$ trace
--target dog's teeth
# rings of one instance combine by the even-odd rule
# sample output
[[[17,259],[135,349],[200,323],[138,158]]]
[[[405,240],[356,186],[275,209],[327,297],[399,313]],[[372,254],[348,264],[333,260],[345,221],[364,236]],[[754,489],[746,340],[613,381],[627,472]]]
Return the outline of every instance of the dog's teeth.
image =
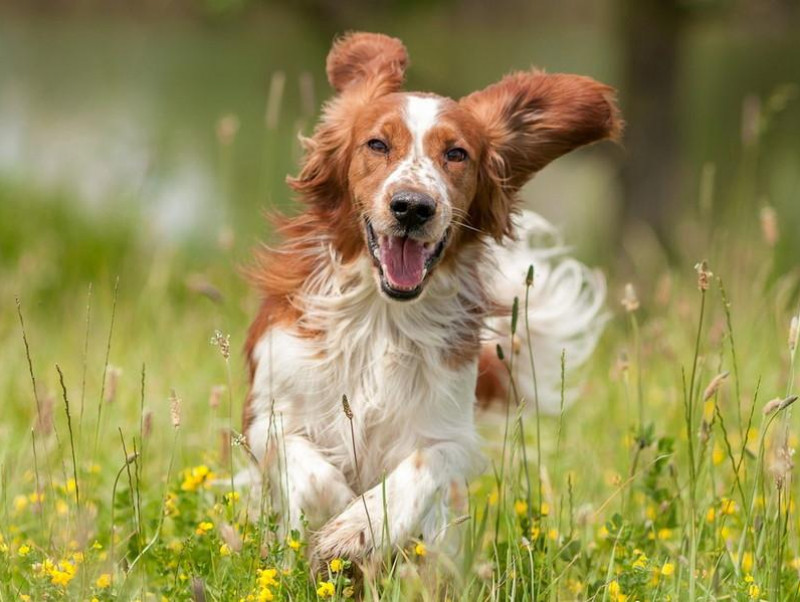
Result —
[[[428,272],[427,268],[424,268],[422,274],[422,278],[423,280],[426,276]]]

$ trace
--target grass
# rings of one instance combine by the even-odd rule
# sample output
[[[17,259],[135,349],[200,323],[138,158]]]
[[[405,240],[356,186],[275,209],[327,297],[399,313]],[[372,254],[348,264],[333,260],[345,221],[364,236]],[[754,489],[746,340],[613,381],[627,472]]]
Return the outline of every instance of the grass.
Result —
[[[40,199],[26,188],[0,182],[0,390],[4,410],[0,428],[0,600],[222,600],[411,599],[434,600],[795,600],[800,593],[800,533],[792,455],[797,443],[796,378],[797,274],[779,272],[776,241],[793,230],[778,214],[745,208],[745,224],[724,223],[709,215],[684,231],[684,260],[667,269],[640,265],[631,277],[612,282],[609,303],[614,315],[588,370],[577,402],[552,418],[523,410],[537,400],[509,399],[507,411],[479,417],[488,462],[486,472],[469,484],[467,496],[455,502],[448,545],[414,540],[361,580],[347,559],[335,560],[318,576],[310,574],[305,534],[280,535],[280,519],[252,489],[232,490],[232,475],[249,462],[237,420],[248,382],[239,348],[258,301],[236,273],[251,241],[238,240],[218,246],[192,240],[176,247],[146,238],[133,218],[127,225],[108,215],[97,224],[69,211],[69,199]],[[529,356],[500,349],[509,371]],[[516,329],[527,328],[527,320],[514,319]]]

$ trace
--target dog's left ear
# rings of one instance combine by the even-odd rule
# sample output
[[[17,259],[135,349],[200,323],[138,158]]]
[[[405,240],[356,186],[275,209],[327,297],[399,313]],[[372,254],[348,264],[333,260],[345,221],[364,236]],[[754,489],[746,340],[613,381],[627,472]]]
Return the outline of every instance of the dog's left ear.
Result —
[[[486,140],[473,219],[479,227],[499,240],[512,233],[511,216],[519,189],[537,172],[553,160],[578,147],[606,138],[618,138],[622,127],[613,89],[588,77],[565,74],[549,74],[536,70],[512,74],[482,90],[461,99],[460,104],[477,119]]]

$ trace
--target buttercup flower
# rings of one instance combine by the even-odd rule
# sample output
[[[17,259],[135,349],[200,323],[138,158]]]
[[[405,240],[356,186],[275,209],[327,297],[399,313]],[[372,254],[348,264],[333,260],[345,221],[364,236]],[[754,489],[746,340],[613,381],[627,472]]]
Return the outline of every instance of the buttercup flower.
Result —
[[[321,582],[317,590],[317,594],[319,598],[329,598],[335,596],[335,588],[332,582]]]

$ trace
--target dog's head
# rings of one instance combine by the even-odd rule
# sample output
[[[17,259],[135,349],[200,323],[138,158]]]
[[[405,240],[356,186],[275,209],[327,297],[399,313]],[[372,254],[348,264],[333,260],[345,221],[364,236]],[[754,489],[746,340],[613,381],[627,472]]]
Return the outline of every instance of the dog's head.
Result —
[[[390,299],[403,300],[418,298],[438,263],[470,238],[512,236],[512,217],[518,191],[529,178],[555,158],[579,146],[617,135],[620,125],[612,89],[587,77],[531,71],[511,74],[499,82],[456,101],[433,94],[401,91],[408,59],[402,42],[380,34],[352,33],[335,42],[327,60],[327,78],[338,94],[325,106],[323,117],[306,145],[307,155],[300,175],[288,181],[308,202],[322,210],[346,216],[348,230],[358,233],[361,249],[372,257],[377,285]]]

